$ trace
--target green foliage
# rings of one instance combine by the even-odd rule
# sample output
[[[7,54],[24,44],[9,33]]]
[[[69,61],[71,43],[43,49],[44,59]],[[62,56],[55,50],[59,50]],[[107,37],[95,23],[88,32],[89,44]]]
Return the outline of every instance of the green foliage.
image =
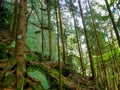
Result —
[[[26,54],[26,60],[33,61],[37,61],[38,59],[38,58],[29,54]]]
[[[15,41],[11,41],[10,45],[9,45],[12,50],[15,46]]]
[[[112,51],[107,52],[103,54],[103,59],[104,61],[108,61],[114,58],[111,57],[114,57],[116,54],[116,59],[119,60],[120,58],[119,53],[120,55],[120,49],[118,48],[113,48]],[[98,59],[99,61],[100,56],[94,56],[95,63],[96,62],[97,62]]]
[[[59,76],[59,74],[58,70],[54,70],[54,74],[57,76]]]
[[[35,52],[38,57],[41,58],[42,56],[42,54],[38,52]]]
[[[80,72],[79,67],[80,69],[80,57],[76,55],[72,54],[68,56],[69,62],[70,67],[67,69],[70,69],[71,70],[79,73]]]
[[[108,75],[108,80],[111,81],[117,77],[114,75]]]
[[[119,64],[120,62],[120,50],[117,46],[117,48],[113,48],[112,51],[109,51],[105,53],[101,56],[103,56],[103,59],[104,63],[111,62],[111,60],[115,60],[113,59],[118,60]],[[96,68],[98,64],[99,61],[100,63],[101,58],[100,60],[100,56],[94,56],[93,59],[95,64],[94,64]],[[116,77],[111,74],[108,75],[108,80],[111,80]],[[110,64],[106,65],[111,67],[111,65]],[[110,73],[110,72],[109,71],[109,73]],[[102,90],[103,90],[103,89],[102,88]]]
[[[100,89],[101,90],[105,90],[105,88],[103,83],[99,83],[98,86]]]
[[[6,59],[7,58],[6,53],[0,53],[0,59]]]
[[[5,44],[0,44],[0,59],[4,59],[7,58],[6,49],[6,48]]]
[[[5,44],[0,44],[0,48],[1,52],[5,52],[6,48]]]
[[[30,66],[27,70],[28,75],[31,77],[40,81],[42,86],[43,86],[45,90],[49,88],[49,85],[46,77],[43,73],[38,70],[35,69],[31,67]]]
[[[109,19],[109,16],[102,16],[102,19],[105,21]]]
[[[11,74],[13,73],[7,72],[4,79],[3,78],[2,85],[7,88],[12,85],[12,84],[15,80],[15,75]]]
[[[0,11],[1,9],[0,15],[0,19],[1,17],[0,22],[0,28],[5,29],[7,29],[9,27],[12,16],[11,11],[10,13],[11,9],[10,11],[8,7],[5,7],[5,4],[4,6],[0,6]],[[6,4],[6,6],[10,6],[8,5]]]

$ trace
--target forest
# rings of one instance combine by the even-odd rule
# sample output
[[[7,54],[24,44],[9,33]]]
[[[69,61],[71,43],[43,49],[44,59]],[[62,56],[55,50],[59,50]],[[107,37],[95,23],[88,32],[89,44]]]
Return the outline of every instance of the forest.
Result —
[[[0,0],[0,90],[120,90],[120,0]]]

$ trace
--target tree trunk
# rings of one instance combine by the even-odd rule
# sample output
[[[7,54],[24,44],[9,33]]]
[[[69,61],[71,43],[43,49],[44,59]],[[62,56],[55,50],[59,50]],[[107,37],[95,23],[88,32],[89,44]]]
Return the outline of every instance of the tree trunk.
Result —
[[[116,57],[116,51],[114,47],[112,47],[110,48],[114,51],[112,52],[111,50],[112,55],[112,59],[114,59],[110,62],[112,62],[112,65],[114,70],[112,71],[114,75],[115,74],[116,77],[112,79],[116,79],[114,80],[113,81],[113,82],[115,85],[114,84],[115,90],[119,90],[119,83],[120,79],[118,78],[120,75],[119,70],[120,72],[120,68],[119,63]],[[111,29],[111,33],[110,31],[112,40],[112,45],[115,46],[115,42],[113,38],[114,37],[113,32]],[[115,80],[115,84],[114,82]],[[117,72],[116,73],[116,71],[117,71]],[[116,86],[117,86],[117,87],[116,88]]]
[[[112,55],[112,58],[110,62],[111,62],[111,66],[109,68],[111,68],[111,71],[113,76],[116,76],[115,71],[117,71],[115,70],[115,66],[118,66],[116,65],[116,59],[114,54],[116,53],[115,50],[113,49],[114,47],[111,46],[110,38],[108,37],[108,35],[107,35],[108,43],[109,43],[108,53],[110,51],[111,55],[110,58],[111,58]],[[117,80],[116,80],[116,77],[114,77],[112,80],[114,81],[112,83],[113,83],[113,88],[112,88],[114,90],[115,89],[115,90],[119,90],[117,89],[116,84],[117,84]],[[110,33],[111,33],[111,38],[113,38],[112,32],[114,31],[110,30]],[[114,46],[115,44],[114,44],[114,41],[112,40],[113,41],[112,44]],[[104,32],[105,32],[106,28],[104,29]],[[113,66],[111,67],[111,66]]]
[[[50,7],[51,9],[50,4],[50,0],[47,0],[47,9],[48,19],[48,23],[49,35],[49,59],[51,62],[52,58],[52,44],[51,31],[51,18],[50,20],[51,17],[51,13],[50,15],[51,10]]]
[[[119,33],[117,29],[117,27],[114,20],[114,17],[110,9],[110,8],[109,4],[107,0],[105,0],[105,1],[107,8],[107,9],[109,13],[110,18],[112,22],[114,31],[116,35],[119,47],[120,47],[120,38]]]
[[[43,10],[41,10],[41,25],[42,37],[42,58],[43,58],[45,53],[44,50],[44,31],[43,28],[44,30],[43,26],[44,24],[43,17],[44,13],[43,15]],[[41,4],[42,9],[43,7],[43,5]]]
[[[98,50],[99,56],[100,54],[101,62],[101,66],[103,70],[104,79],[105,85],[106,88],[107,86],[107,90],[109,88],[107,80],[107,76],[106,69],[103,59],[101,48],[98,38],[98,34],[96,30],[96,26],[94,20],[94,18],[92,12],[91,6],[89,0],[88,0],[88,4],[90,9],[90,12],[92,20],[93,30],[95,37],[96,43]]]
[[[91,50],[89,41],[87,33],[86,25],[85,24],[83,12],[81,4],[81,0],[78,0],[78,2],[79,6],[82,19],[83,26],[84,28],[84,32],[86,40],[88,52],[89,53],[90,65],[92,73],[92,77],[95,82],[96,80],[96,74],[94,64]]]
[[[62,45],[63,57],[63,61],[66,62],[67,62],[66,59],[66,54],[64,41],[64,31],[62,25],[61,14],[60,5],[58,5],[58,8],[59,20],[60,31],[61,39],[62,43],[61,41]],[[58,2],[58,4],[59,4],[59,3]]]
[[[13,15],[10,26],[9,32],[11,37],[15,38],[16,36],[16,31],[18,28],[17,29],[18,25],[18,18],[17,20],[18,16],[18,7],[19,3],[18,5],[18,0],[15,0],[14,5],[14,10]]]
[[[27,4],[27,0],[22,0],[20,1],[19,10],[18,25],[18,29],[16,41],[15,51],[15,55],[17,62],[17,90],[23,90],[24,82],[24,76],[23,75],[26,69],[25,66],[25,46],[26,32],[26,16]]]
[[[72,15],[74,20],[74,24],[76,36],[78,47],[79,54],[80,58],[80,62],[82,71],[82,76],[85,76],[85,68],[83,62],[82,54],[80,46],[81,46],[79,40],[78,30],[77,27],[75,18],[75,14],[73,10],[70,11],[72,11]],[[72,5],[72,2],[71,3]]]
[[[58,47],[58,58],[59,72],[59,90],[63,90],[62,85],[62,69],[60,55],[60,45],[59,47],[60,43],[60,35],[59,37],[60,33],[59,21],[58,8],[58,2],[55,0],[54,0],[55,8],[56,21],[57,27],[57,41],[58,45],[57,43]]]

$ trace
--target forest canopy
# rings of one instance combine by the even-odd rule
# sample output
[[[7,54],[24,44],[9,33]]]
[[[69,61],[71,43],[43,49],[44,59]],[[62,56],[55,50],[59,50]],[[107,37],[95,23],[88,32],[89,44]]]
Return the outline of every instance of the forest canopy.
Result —
[[[0,0],[0,90],[62,90],[120,90],[120,28],[120,0]]]

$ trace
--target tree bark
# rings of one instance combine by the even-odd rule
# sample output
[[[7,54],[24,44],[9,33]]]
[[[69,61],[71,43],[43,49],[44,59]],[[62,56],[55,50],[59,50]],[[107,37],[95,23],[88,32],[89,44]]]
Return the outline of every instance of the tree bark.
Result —
[[[41,10],[41,25],[42,37],[42,58],[43,58],[45,53],[44,48],[44,33],[43,27],[44,23],[43,18],[44,13],[43,15],[43,10]],[[41,4],[42,9],[43,7],[43,5]]]
[[[63,90],[62,83],[62,69],[60,55],[60,35],[59,37],[60,33],[59,21],[58,8],[58,2],[55,0],[54,0],[55,8],[54,6],[55,10],[56,19],[57,29],[57,39],[58,53],[58,58],[59,72],[59,90]]]
[[[102,53],[100,44],[98,38],[98,34],[96,28],[95,21],[94,23],[94,18],[92,12],[91,6],[89,0],[88,0],[88,4],[90,9],[91,18],[92,20],[93,30],[95,37],[96,43],[98,50],[99,56],[100,54],[101,62],[101,66],[103,70],[104,74],[103,72],[104,77],[105,87],[107,87],[107,90],[109,88],[107,78],[106,68],[104,63]]]
[[[119,33],[117,29],[117,27],[114,20],[114,17],[110,9],[110,8],[109,4],[107,0],[105,0],[106,6],[109,13],[110,18],[112,22],[114,31],[116,35],[119,47],[120,47],[120,38]]]
[[[50,7],[51,9],[50,4],[50,0],[47,0],[47,8],[48,20],[48,25],[49,37],[49,59],[51,62],[52,58],[52,44],[51,31],[51,18],[50,20],[51,16],[51,13],[50,15],[51,10]]]
[[[67,62],[66,59],[67,61],[66,57],[66,53],[64,41],[64,31],[62,25],[61,14],[60,5],[58,5],[58,9],[59,21],[60,31],[61,39],[62,43],[61,41],[62,45],[63,57],[63,61],[66,62]],[[59,3],[58,2],[58,4],[59,4]]]
[[[25,65],[25,46],[26,32],[26,18],[27,4],[27,0],[20,0],[19,10],[18,23],[18,29],[16,41],[15,51],[15,55],[17,62],[17,90],[23,90],[24,82],[24,75],[23,75],[26,70]]]
[[[80,46],[81,47],[79,40],[79,37],[77,27],[75,18],[75,14],[73,10],[70,11],[72,11],[72,15],[74,20],[74,24],[76,36],[78,47],[79,54],[80,58],[80,62],[82,71],[82,76],[85,76],[85,68],[83,62],[82,54],[81,50]],[[72,4],[72,2],[70,3]],[[72,6],[73,5],[71,5],[71,6]]]
[[[86,40],[88,52],[89,53],[90,65],[92,73],[92,77],[95,82],[96,80],[96,74],[94,64],[91,50],[89,41],[87,33],[86,24],[85,26],[85,22],[84,19],[85,21],[82,8],[81,4],[81,0],[78,0],[78,2],[79,6],[82,19],[83,26],[84,28],[84,32]]]
[[[18,5],[18,0],[15,0],[14,5],[14,9],[13,16],[11,21],[10,28],[9,32],[11,37],[15,38],[16,36],[16,31],[18,28],[17,29],[18,25],[18,7],[19,3]]]

